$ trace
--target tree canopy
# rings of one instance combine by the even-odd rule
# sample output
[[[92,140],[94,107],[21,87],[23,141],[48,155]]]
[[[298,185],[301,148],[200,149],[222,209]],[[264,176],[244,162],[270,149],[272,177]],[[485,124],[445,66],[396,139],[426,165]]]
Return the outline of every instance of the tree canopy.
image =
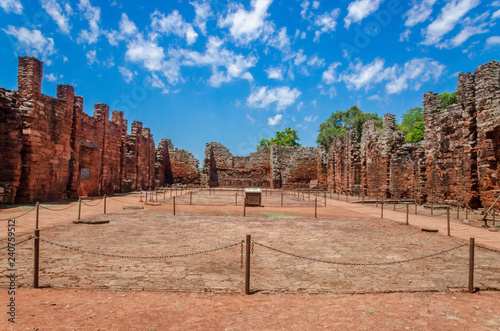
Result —
[[[441,110],[443,110],[447,107],[449,106],[457,103],[457,93],[456,91],[451,93],[444,92],[440,94],[441,104]]]
[[[326,150],[328,150],[334,138],[338,136],[343,137],[345,131],[351,129],[356,129],[356,137],[358,142],[360,141],[362,128],[364,123],[369,120],[375,120],[377,128],[382,128],[383,122],[381,118],[376,113],[364,113],[355,105],[345,111],[340,110],[334,113],[322,123],[319,125],[318,136],[316,141],[319,145],[324,146]]]
[[[273,145],[282,146],[301,146],[300,142],[299,144],[300,139],[297,134],[297,131],[292,129],[289,127],[282,131],[276,131],[276,136],[269,139],[264,139],[266,138],[261,139],[257,148],[264,146],[269,146]]]
[[[423,109],[420,107],[415,107],[410,109],[402,116],[402,120],[400,125],[398,125],[398,129],[405,133],[405,142],[409,143],[416,142],[423,140],[424,138],[425,127],[423,119]]]

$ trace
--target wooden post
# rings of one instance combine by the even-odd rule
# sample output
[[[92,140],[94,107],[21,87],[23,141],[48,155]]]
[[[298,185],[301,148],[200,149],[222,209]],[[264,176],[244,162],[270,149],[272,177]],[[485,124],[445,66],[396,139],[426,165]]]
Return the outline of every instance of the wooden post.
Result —
[[[106,200],[107,202],[106,198],[106,194],[104,194],[103,199],[104,199],[103,204],[104,202],[104,214],[106,214]]]
[[[434,209],[434,201],[432,201],[431,204],[431,215],[433,215]]]
[[[192,205],[192,192],[189,192],[190,196],[190,205]]]
[[[396,201],[393,197],[393,210],[396,211]]]
[[[362,205],[364,205],[365,197],[363,193],[362,198]]]
[[[39,288],[39,249],[40,231],[39,229],[35,229],[34,246],[34,264],[33,283],[33,287],[35,288]]]
[[[244,198],[244,215],[243,215],[245,218],[246,214],[246,198]]]
[[[417,204],[418,206],[417,201],[415,198],[415,215],[417,215]]]
[[[348,193],[346,190],[346,202],[348,202]]]
[[[173,198],[173,215],[176,215],[176,211],[175,200],[175,195]]]
[[[460,205],[459,201],[458,203],[457,201],[457,217],[455,218],[459,219]]]
[[[313,217],[317,218],[317,199],[315,199],[315,216]]]
[[[155,203],[156,202],[158,202],[158,189],[156,189]]]
[[[281,206],[283,206],[283,192],[281,192]]]
[[[245,279],[245,295],[249,295],[250,293],[250,273],[251,259],[250,261],[251,253],[251,235],[247,234],[246,237],[246,250]],[[246,200],[245,202],[245,207],[246,205]]]
[[[327,200],[326,202],[327,196],[326,191],[324,194],[324,207],[328,206],[327,205]]]
[[[448,206],[447,211],[447,235],[450,236],[450,209]]]
[[[163,189],[164,197],[163,199],[165,200],[166,195],[166,191],[167,190]]]
[[[468,220],[468,215],[469,211],[467,203],[465,206],[466,212],[466,220]]]
[[[469,255],[469,273],[468,288],[468,292],[472,294],[473,292],[474,294],[474,256],[475,242],[475,238],[470,238]]]
[[[172,198],[172,187],[170,187],[170,198]]]
[[[235,204],[237,207],[237,200],[238,194],[236,191],[235,196]]]
[[[381,218],[383,218],[384,206],[384,202],[382,199],[381,206]]]
[[[39,202],[36,202],[36,214],[35,229],[38,229],[39,219]]]
[[[408,226],[409,222],[409,204],[407,204],[406,213],[406,223]]]
[[[81,214],[81,197],[79,197],[79,201],[78,216],[78,220],[80,220]]]

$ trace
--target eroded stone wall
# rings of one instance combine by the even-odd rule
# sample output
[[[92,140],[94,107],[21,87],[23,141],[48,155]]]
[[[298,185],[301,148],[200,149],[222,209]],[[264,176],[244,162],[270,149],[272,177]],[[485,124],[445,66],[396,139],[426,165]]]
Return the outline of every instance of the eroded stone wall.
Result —
[[[199,161],[189,152],[183,149],[179,149],[174,147],[170,139],[162,139],[156,151],[156,178],[160,186],[166,185],[170,186],[175,184],[188,185],[199,185],[201,182],[199,167]]]

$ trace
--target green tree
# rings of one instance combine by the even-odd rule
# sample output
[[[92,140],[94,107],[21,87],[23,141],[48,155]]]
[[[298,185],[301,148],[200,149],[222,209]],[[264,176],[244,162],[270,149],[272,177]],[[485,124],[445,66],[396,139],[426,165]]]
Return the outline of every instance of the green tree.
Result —
[[[322,123],[320,124],[318,132],[319,132],[318,137],[316,141],[319,145],[324,146],[326,150],[328,150],[334,138],[338,136],[343,137],[345,131],[351,129],[356,129],[357,141],[360,142],[362,127],[365,122],[369,120],[375,120],[377,128],[381,128],[383,123],[382,119],[376,113],[365,113],[359,109],[355,104],[346,111],[340,110],[334,113]]]
[[[457,103],[457,93],[456,91],[451,93],[444,92],[440,94],[441,104],[441,110],[443,110],[447,107],[449,106]]]
[[[276,136],[272,138],[268,139],[261,139],[257,148],[264,146],[269,146],[273,145],[282,146],[302,146],[299,142],[301,138],[299,138],[296,130],[293,130],[289,127],[282,131],[276,131]]]
[[[423,118],[423,109],[420,107],[416,107],[409,109],[404,115],[403,113],[401,124],[397,128],[405,133],[405,141],[408,143],[416,142],[420,141],[424,139],[424,134],[425,128]]]

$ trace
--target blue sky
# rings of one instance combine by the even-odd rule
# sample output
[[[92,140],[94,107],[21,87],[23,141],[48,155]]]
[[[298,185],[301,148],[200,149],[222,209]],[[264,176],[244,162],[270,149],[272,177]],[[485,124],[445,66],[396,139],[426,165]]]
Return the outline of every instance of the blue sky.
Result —
[[[291,0],[246,0],[242,1],[214,0],[141,1],[93,0],[66,1],[62,0],[0,0],[0,56],[2,63],[0,86],[13,90],[17,88],[17,56],[36,56],[45,62],[43,92],[54,97],[57,84],[73,84],[78,95],[84,96],[86,113],[93,114],[93,104],[100,102],[110,105],[112,110],[122,110],[129,121],[139,120],[152,129],[156,143],[162,138],[170,138],[176,147],[187,149],[203,162],[205,142],[220,141],[236,155],[246,155],[254,151],[259,140],[289,126],[297,130],[303,146],[314,146],[319,123],[338,110],[345,110],[356,103],[364,112],[393,113],[400,117],[407,109],[421,105],[424,91],[451,92],[455,90],[458,72],[470,72],[483,63],[499,59],[500,43],[500,1],[458,0],[430,0],[407,2],[395,0],[317,1]]]

